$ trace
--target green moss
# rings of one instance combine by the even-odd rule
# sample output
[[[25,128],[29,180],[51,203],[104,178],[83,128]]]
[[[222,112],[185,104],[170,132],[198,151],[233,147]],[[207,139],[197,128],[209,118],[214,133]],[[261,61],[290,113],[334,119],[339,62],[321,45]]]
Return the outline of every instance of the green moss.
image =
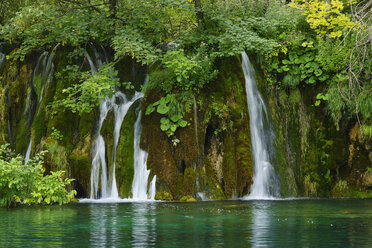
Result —
[[[299,104],[302,100],[301,94],[300,90],[296,88],[296,89],[291,90],[289,98],[289,102],[293,105]]]
[[[210,164],[209,165],[207,160],[206,163],[206,182],[203,188],[204,188],[204,192],[205,192],[209,200],[224,200],[227,198],[226,197],[221,186],[218,181],[214,175],[214,172]]]
[[[196,202],[196,200],[193,196],[187,195],[189,196],[184,196],[179,200],[182,202]]]
[[[343,196],[345,197],[358,198],[372,198],[372,190],[362,191],[360,189],[354,188],[352,188],[345,192]]]
[[[245,82],[244,75],[238,58],[229,58],[222,61],[220,66],[220,73],[216,81],[212,86],[216,88],[212,93],[215,97],[211,98],[214,102],[218,99],[227,105],[229,111],[227,120],[225,118],[225,123],[221,123],[222,130],[226,130],[223,135],[224,152],[223,159],[223,188],[227,197],[234,197],[246,195],[250,190],[250,185],[252,184],[253,168],[253,164],[250,138],[249,117],[245,88]]]
[[[35,116],[31,127],[31,132],[32,142],[35,146],[35,144],[39,144],[42,139],[42,137],[45,137],[47,132],[47,117],[46,108],[44,104],[40,106],[39,107]]]
[[[71,177],[76,179],[78,181],[73,183],[79,183],[83,189],[83,191],[87,192],[90,187],[91,162],[91,160],[88,154],[83,155],[81,154],[74,153],[70,155],[68,159],[71,167]],[[86,197],[88,194],[84,196]]]
[[[106,156],[107,160],[108,170],[110,172],[112,171],[113,159],[113,149],[114,139],[113,135],[114,125],[114,111],[110,110],[107,115],[107,116],[102,125],[101,132],[101,134],[105,142],[106,150]],[[111,184],[112,178],[110,176],[109,180]],[[113,173],[109,173],[110,175]]]
[[[191,168],[186,168],[184,174],[183,182],[182,193],[184,196],[188,195],[192,195],[195,191],[196,174],[194,170]]]
[[[27,65],[22,65],[19,70],[17,80],[14,82],[11,81],[12,76],[8,76],[8,85],[10,85],[9,92],[10,90],[11,105],[13,126],[12,126],[14,141],[16,152],[19,153],[24,152],[27,148],[28,142],[27,137],[29,137],[28,132],[29,128],[26,122],[27,116],[25,112],[27,95],[28,95],[28,83],[31,78],[31,72]],[[17,67],[14,65],[15,69]],[[23,140],[26,139],[26,141]]]
[[[55,113],[49,120],[47,128],[47,133],[48,135],[52,132],[52,128],[59,130],[63,136],[62,143],[67,150],[71,152],[74,146],[74,142],[73,137],[77,132],[78,127],[76,122],[77,116],[70,111],[62,107],[58,107],[53,109]],[[56,55],[54,61],[55,67],[58,72],[60,76],[56,78],[55,83],[51,83],[47,90],[45,102],[49,105],[48,108],[48,115],[50,115],[50,107],[54,101],[65,99],[65,95],[62,91],[70,86],[76,82],[68,80],[66,73],[61,71],[70,63],[66,56],[68,51],[67,52],[66,48],[60,50]]]
[[[58,144],[58,142],[51,138],[47,138],[40,143],[42,150],[47,150],[48,152],[45,156],[45,161],[44,165],[47,169],[47,171],[56,171],[58,170],[69,171],[69,165],[67,160],[67,156],[66,149],[62,146]]]
[[[173,195],[172,197],[171,193],[163,191],[161,192],[157,192],[155,196],[155,200],[157,200],[172,201],[173,199]]]
[[[18,126],[15,138],[15,149],[17,153],[19,153],[26,152],[29,142],[29,127],[26,122],[26,118],[22,118],[18,125],[17,124],[17,128]]]
[[[89,113],[84,113],[80,116],[79,123],[79,130],[80,138],[82,138],[82,139],[88,136],[92,135],[92,133],[94,125],[96,118],[95,111],[93,111]]]
[[[7,102],[6,89],[0,86],[0,144],[10,143],[8,128],[8,120],[9,122],[8,109]],[[1,75],[0,77],[0,85],[2,80]]]
[[[130,196],[131,189],[134,175],[134,124],[136,120],[136,113],[135,113],[139,103],[134,103],[128,111],[128,112],[123,121],[120,133],[119,143],[118,143],[116,155],[116,178],[120,196],[125,198]]]

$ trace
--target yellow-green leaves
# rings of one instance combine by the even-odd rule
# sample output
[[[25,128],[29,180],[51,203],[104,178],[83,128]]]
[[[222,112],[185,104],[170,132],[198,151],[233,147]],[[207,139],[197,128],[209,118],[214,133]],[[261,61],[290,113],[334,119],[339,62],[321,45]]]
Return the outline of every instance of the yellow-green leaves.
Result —
[[[351,28],[355,25],[351,20],[349,16],[343,13],[344,5],[340,0],[333,0],[328,3],[327,1],[319,0],[293,0],[289,5],[295,8],[304,10],[304,15],[306,15],[306,20],[309,24],[311,28],[315,30],[319,38],[320,37],[328,36],[331,38],[337,38],[342,36],[343,32]]]

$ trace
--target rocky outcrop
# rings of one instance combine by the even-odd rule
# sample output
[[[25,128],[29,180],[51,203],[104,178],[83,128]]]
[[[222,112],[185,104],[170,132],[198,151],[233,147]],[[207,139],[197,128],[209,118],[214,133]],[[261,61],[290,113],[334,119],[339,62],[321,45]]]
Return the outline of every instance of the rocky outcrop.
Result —
[[[221,60],[218,65],[219,71],[219,77],[200,92],[196,100],[197,104],[197,121],[195,122],[192,110],[188,113],[185,119],[189,122],[189,126],[177,130],[175,134],[180,140],[180,144],[174,145],[164,132],[160,128],[160,114],[152,114],[146,117],[143,113],[142,120],[143,129],[142,140],[142,147],[149,152],[148,161],[148,166],[157,177],[158,199],[171,195],[173,199],[180,200],[183,196],[198,197],[198,192],[203,194],[210,199],[222,199],[240,197],[248,194],[252,183],[253,166],[249,125],[249,118],[245,90],[245,82],[239,58],[235,57]],[[147,92],[142,109],[144,114],[147,105],[160,99],[161,94],[155,90]]]

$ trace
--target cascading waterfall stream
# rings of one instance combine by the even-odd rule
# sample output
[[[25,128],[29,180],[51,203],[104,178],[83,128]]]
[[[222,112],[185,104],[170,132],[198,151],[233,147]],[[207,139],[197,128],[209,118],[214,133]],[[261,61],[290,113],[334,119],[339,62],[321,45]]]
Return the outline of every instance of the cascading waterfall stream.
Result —
[[[265,117],[267,121],[267,112],[265,104],[257,88],[255,80],[254,68],[252,66],[246,53],[242,52],[242,65],[245,77],[247,97],[250,119],[251,140],[254,166],[254,170],[253,183],[250,195],[245,197],[245,199],[268,199],[277,196],[278,184],[274,169],[270,162],[269,143],[267,137],[267,132],[271,132],[271,128],[265,128]]]
[[[56,45],[50,54],[46,51],[42,53],[38,59],[32,75],[32,79],[31,84],[32,90],[34,93],[29,94],[27,98],[27,106],[25,109],[25,114],[29,113],[29,118],[30,128],[32,125],[33,119],[35,114],[40,110],[39,106],[40,106],[43,100],[43,96],[45,91],[49,86],[52,81],[54,72],[54,66],[53,61],[56,50],[59,45]],[[25,160],[26,164],[29,161],[32,147],[32,138],[30,137],[29,145],[25,154]],[[40,93],[37,100],[35,104],[32,104],[32,94],[37,94],[36,92]],[[36,86],[37,82],[40,85]],[[41,89],[37,89],[38,86]]]
[[[133,200],[145,200],[149,199],[154,200],[156,191],[155,190],[156,178],[156,174],[151,182],[148,190],[147,191],[148,183],[148,179],[150,174],[150,170],[147,170],[147,159],[148,153],[140,148],[140,142],[142,130],[141,121],[141,112],[139,112],[134,127],[134,177],[132,185],[132,190]]]
[[[3,62],[4,64],[5,59],[6,55],[5,57],[5,53],[4,55],[1,51],[0,54],[0,69],[1,69]]]
[[[32,145],[32,140],[31,138],[25,155],[25,164],[27,164],[30,158],[31,149]]]
[[[99,200],[103,202],[111,201],[130,200],[143,200],[154,199],[156,191],[155,187],[156,179],[155,175],[148,186],[148,179],[150,172],[147,168],[147,152],[140,149],[141,125],[139,112],[134,128],[134,177],[132,185],[132,199],[122,199],[119,197],[115,175],[117,148],[119,141],[121,128],[125,117],[133,103],[144,96],[141,92],[136,92],[130,101],[124,93],[117,91],[112,98],[106,96],[100,105],[100,116],[98,122],[97,134],[92,151],[91,185],[90,201],[96,199],[100,198]],[[111,109],[114,113],[113,148],[111,156],[112,156],[111,173],[107,172],[108,166],[106,160],[106,147],[105,142],[100,132],[107,115]],[[108,62],[108,59],[103,48],[104,58],[101,57],[96,48],[92,45],[93,57],[86,53],[86,59],[90,66],[92,75],[97,72],[98,68],[102,65],[102,61]],[[146,84],[149,78],[146,78],[144,86]],[[111,185],[109,179],[111,179]]]
[[[10,92],[11,91],[7,90],[6,94],[8,110],[9,121],[8,122],[8,128],[9,138],[10,144],[13,144],[13,140],[12,138],[13,134],[12,127],[12,118],[11,105],[10,96]],[[0,69],[1,69],[6,59],[6,55],[4,53],[0,52]],[[5,81],[2,82],[2,87],[5,88]]]
[[[136,92],[132,99],[128,101],[126,96],[121,92],[117,92],[112,98],[105,97],[100,106],[100,117],[98,123],[98,135],[94,143],[91,177],[91,192],[90,199],[97,199],[99,196],[99,182],[101,187],[101,198],[110,198],[117,199],[119,198],[115,176],[115,165],[116,151],[120,135],[120,131],[124,118],[132,104],[137,100],[143,96],[142,93]],[[111,179],[111,188],[109,185],[106,158],[106,149],[104,139],[100,133],[103,123],[106,118],[108,113],[112,109],[114,110],[115,124],[113,133],[114,135],[114,143],[112,156],[113,160]],[[99,179],[99,177],[101,171],[101,184]]]

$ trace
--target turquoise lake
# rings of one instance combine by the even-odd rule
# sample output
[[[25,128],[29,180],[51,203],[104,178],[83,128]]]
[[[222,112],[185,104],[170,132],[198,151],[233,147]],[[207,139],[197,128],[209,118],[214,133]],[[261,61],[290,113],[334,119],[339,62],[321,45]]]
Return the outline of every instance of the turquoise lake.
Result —
[[[291,200],[257,201],[231,201],[184,203],[154,202],[132,203],[79,203],[62,206],[22,207],[8,210],[0,208],[0,247],[372,247],[372,199],[365,200],[347,199],[297,199]]]

